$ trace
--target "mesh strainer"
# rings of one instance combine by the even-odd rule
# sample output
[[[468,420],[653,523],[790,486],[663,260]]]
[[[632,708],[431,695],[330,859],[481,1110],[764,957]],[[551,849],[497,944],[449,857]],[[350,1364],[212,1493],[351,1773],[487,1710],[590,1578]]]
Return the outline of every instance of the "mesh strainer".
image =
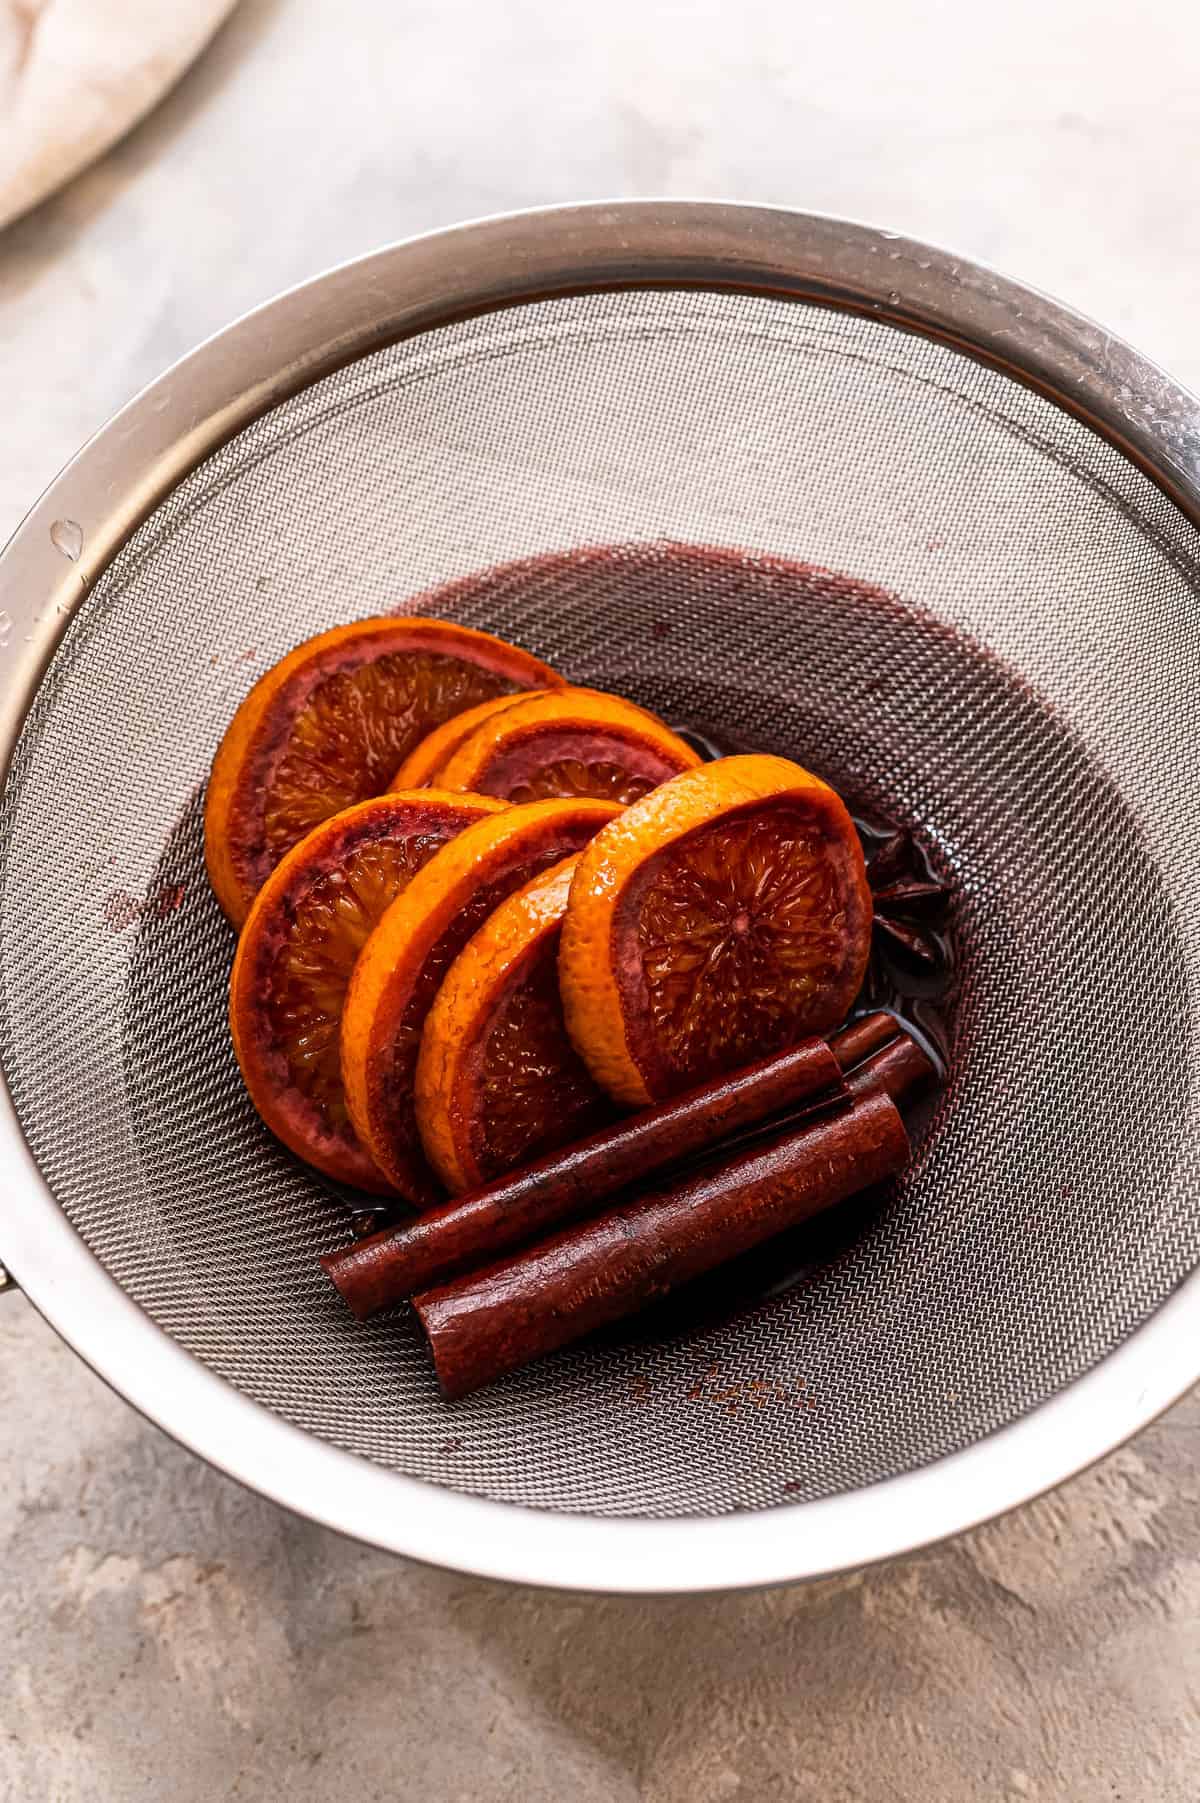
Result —
[[[527,215],[426,238],[331,273],[234,326],[151,387],[91,443],[32,513],[0,563],[0,730],[11,761],[0,824],[0,1042],[8,1092],[0,1148],[6,1202],[0,1249],[37,1305],[113,1385],[178,1439],[284,1504],[377,1544],[454,1566],[537,1582],[636,1590],[732,1586],[816,1574],[909,1548],[1009,1506],[1099,1456],[1200,1374],[1197,1092],[1200,824],[1195,741],[1200,603],[1200,411],[1125,346],[1025,289],[891,235],[770,210],[651,203]],[[200,809],[208,759],[237,702],[268,662],[321,626],[413,602],[463,577],[433,604],[707,732],[791,754],[923,831],[957,886],[961,985],[952,1082],[911,1173],[804,1244],[798,1279],[635,1327],[446,1408],[406,1318],[355,1328],[317,1274],[316,1255],[347,1238],[344,1206],[260,1130],[239,1085],[223,1022],[232,942],[202,879]],[[865,609],[836,581],[795,581],[786,559],[824,566],[887,592]]]

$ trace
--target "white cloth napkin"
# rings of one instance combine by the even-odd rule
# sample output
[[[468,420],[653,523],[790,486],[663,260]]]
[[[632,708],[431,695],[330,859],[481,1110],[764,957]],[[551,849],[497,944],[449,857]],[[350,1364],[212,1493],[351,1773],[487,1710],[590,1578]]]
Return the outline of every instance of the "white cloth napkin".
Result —
[[[104,151],[157,102],[200,51],[237,0],[0,0],[0,225],[28,209]]]

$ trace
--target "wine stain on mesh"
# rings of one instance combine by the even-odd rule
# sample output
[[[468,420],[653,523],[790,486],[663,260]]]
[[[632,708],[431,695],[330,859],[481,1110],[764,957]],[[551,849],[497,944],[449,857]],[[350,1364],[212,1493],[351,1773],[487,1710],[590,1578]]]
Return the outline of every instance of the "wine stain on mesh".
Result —
[[[315,1261],[348,1237],[346,1203],[270,1138],[242,1090],[225,1020],[233,938],[204,880],[200,794],[178,820],[144,904],[135,907],[123,1030],[125,1079],[143,1197],[158,1226],[121,1281],[180,1341],[245,1392],[313,1433],[402,1472],[500,1500],[603,1514],[702,1515],[825,1496],[893,1475],[964,1447],[1053,1394],[1123,1339],[1178,1282],[1192,1197],[1172,1188],[1187,1113],[1185,964],[1168,898],[1125,802],[1048,705],[986,650],[879,591],[800,566],[705,548],[643,545],[592,550],[500,568],[430,598],[430,610],[529,644],[578,681],[626,693],[720,745],[754,746],[797,758],[854,799],[868,841],[895,819],[916,826],[927,871],[954,884],[955,1005],[939,1018],[951,1071],[910,1169],[897,1181],[770,1245],[649,1314],[450,1407],[439,1401],[427,1356],[406,1310],[362,1328],[348,1319]],[[756,669],[778,674],[767,689],[736,655],[753,632]]]

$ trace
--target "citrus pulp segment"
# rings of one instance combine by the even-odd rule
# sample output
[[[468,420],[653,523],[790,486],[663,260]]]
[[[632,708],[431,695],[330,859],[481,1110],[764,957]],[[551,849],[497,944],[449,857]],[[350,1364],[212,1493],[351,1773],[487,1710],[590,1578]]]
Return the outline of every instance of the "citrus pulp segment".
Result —
[[[230,987],[230,1016],[234,1047],[250,1096],[264,1121],[299,1157],[336,1179],[379,1193],[391,1187],[356,1137],[345,1108],[338,1054],[342,1006],[354,963],[371,930],[404,887],[441,847],[470,824],[504,810],[494,799],[421,791],[374,798],[323,822],[284,858],[258,893],[239,941]]]
[[[258,681],[236,712],[214,759],[206,800],[205,847],[210,881],[232,924],[240,927],[262,882],[287,851],[324,818],[387,789],[401,763],[428,731],[453,715],[501,693],[560,685],[561,679],[537,658],[488,634],[429,618],[381,617],[342,626],[312,638],[284,657]]]
[[[451,1194],[460,1194],[603,1125],[614,1113],[611,1102],[592,1080],[567,1036],[558,988],[557,965],[559,937],[577,857],[554,866],[501,903],[468,942],[449,969],[425,1023],[416,1074],[416,1120],[426,1155]]]
[[[421,1149],[414,1110],[415,1075],[424,1024],[446,972],[467,941],[501,902],[538,874],[578,850],[619,811],[611,804],[581,797],[519,805],[471,827],[426,866],[380,920],[357,962],[344,1008],[341,1047],[343,1084],[351,1119],[364,1145],[396,1189],[423,1206],[437,1195],[432,1173]]]
[[[846,806],[827,784],[787,760],[763,755],[722,758],[676,778],[628,809],[595,838],[580,858],[562,931],[560,977],[567,1028],[596,1080],[621,1102],[640,1106],[839,1024],[861,986],[869,957],[872,907],[861,848]]]

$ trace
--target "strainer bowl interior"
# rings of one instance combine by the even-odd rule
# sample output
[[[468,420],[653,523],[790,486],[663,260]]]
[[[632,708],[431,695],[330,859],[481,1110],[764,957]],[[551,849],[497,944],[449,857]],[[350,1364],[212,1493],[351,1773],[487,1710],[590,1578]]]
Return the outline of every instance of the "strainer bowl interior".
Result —
[[[283,1499],[339,1522],[335,1476],[366,1460],[398,1518],[368,1536],[410,1548],[401,1519],[416,1495],[485,1505],[471,1522],[583,1518],[576,1526],[821,1519],[920,1475],[927,1483],[1095,1380],[1156,1321],[1200,1254],[1195,1077],[1199,806],[1195,767],[1200,534],[1183,506],[1105,434],[982,358],[876,315],[717,281],[662,281],[649,263],[643,280],[471,310],[348,358],[252,418],[167,491],[76,602],[23,724],[0,815],[0,1050],[19,1130],[73,1242],[169,1344],[303,1438],[306,1458],[327,1456],[322,1504],[295,1493]],[[356,1328],[319,1275],[315,1256],[347,1238],[345,1205],[265,1134],[243,1094],[225,1031],[224,994],[234,944],[202,876],[201,813],[206,766],[234,707],[260,672],[307,633],[377,611],[418,607],[512,637],[582,682],[616,689],[708,734],[796,757],[884,815],[917,825],[932,861],[954,882],[958,993],[948,1017],[952,1075],[909,1173],[686,1303],[446,1407],[407,1317]],[[434,1555],[469,1565],[481,1556],[446,1542]]]

